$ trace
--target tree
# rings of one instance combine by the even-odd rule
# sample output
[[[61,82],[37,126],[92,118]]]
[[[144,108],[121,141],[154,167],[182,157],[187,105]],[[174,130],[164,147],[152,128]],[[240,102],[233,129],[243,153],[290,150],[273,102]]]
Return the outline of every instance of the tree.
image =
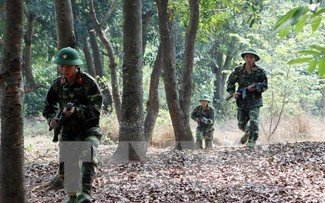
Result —
[[[34,12],[27,9],[26,9],[25,13],[26,13],[28,23],[28,27],[26,32],[24,35],[25,46],[24,57],[24,63],[23,67],[26,80],[25,86],[24,87],[25,93],[33,91],[38,88],[38,86],[35,81],[34,78],[31,66],[32,58],[32,40],[34,32],[34,27],[37,16]],[[30,1],[25,2],[28,4],[29,2]]]
[[[25,180],[24,167],[24,147],[23,124],[23,113],[22,111],[23,103],[22,99],[24,94],[23,92],[22,79],[22,58],[23,24],[23,0],[5,0],[5,28],[3,54],[3,64],[1,72],[1,92],[3,95],[1,103],[1,134],[0,167],[0,202],[25,203],[25,189],[24,184]]]
[[[106,36],[104,30],[103,32],[103,27],[107,20],[110,16],[112,11],[115,7],[116,1],[113,1],[111,7],[107,12],[103,20],[100,23],[96,15],[93,0],[91,0],[89,6],[90,6],[89,13],[92,19],[94,29],[99,37],[104,46],[105,50],[106,49],[109,60],[109,67],[111,71],[111,77],[112,95],[114,103],[114,105],[118,120],[119,124],[121,121],[122,114],[121,109],[121,103],[120,92],[118,83],[117,64],[114,54],[114,51],[112,47],[111,43],[107,37]]]
[[[74,28],[73,14],[72,9],[71,0],[62,1],[60,0],[55,0],[55,11],[56,15],[57,31],[57,49],[61,49],[65,47],[70,47],[75,48],[76,46],[76,38]]]
[[[311,0],[309,5],[296,7],[290,10],[277,21],[274,29],[274,33],[279,32],[281,38],[285,37],[293,27],[296,33],[300,33],[303,29],[307,22],[311,22],[312,33],[319,29],[325,14],[325,1],[319,0]],[[309,71],[313,72],[317,70],[320,77],[325,77],[325,46],[321,44],[314,44],[310,45],[310,49],[306,50],[300,50],[298,53],[304,56],[302,57],[290,60],[287,64],[294,65],[292,64],[309,63]]]
[[[309,22],[311,23],[311,29],[313,33],[318,30],[322,29],[321,24],[324,17],[325,11],[325,1],[321,0],[310,0],[309,5],[299,6],[294,8],[290,10],[284,15],[280,17],[277,21],[273,32],[278,33],[281,38],[283,38],[289,34],[290,30],[294,29],[297,34],[303,31],[304,26]],[[308,70],[310,73],[317,71],[320,78],[325,78],[325,47],[322,43],[324,42],[322,40],[320,43],[314,44],[309,44],[309,49],[303,50],[299,50],[298,53],[301,57],[295,59],[291,59],[288,63],[289,65],[302,64],[308,64],[309,67]],[[322,117],[325,117],[325,86],[323,86],[321,92],[322,96],[321,103],[322,113]],[[324,84],[323,80],[320,84]]]
[[[155,0],[158,8],[159,22],[160,37],[162,49],[162,53],[164,60],[163,68],[164,74],[164,83],[168,107],[171,118],[174,131],[176,144],[174,148],[179,149],[194,148],[193,138],[189,122],[190,103],[192,83],[191,78],[193,65],[194,45],[199,19],[199,1],[195,0],[189,0],[190,11],[188,23],[189,23],[186,35],[185,52],[183,62],[181,84],[181,91],[179,94],[177,88],[176,70],[172,53],[171,32],[169,28],[168,0]]]
[[[143,75],[142,70],[143,66],[142,61],[142,33],[141,10],[141,0],[125,0],[123,7],[124,20],[123,25],[123,51],[124,49],[123,65],[122,69],[123,73],[122,115],[121,119],[119,137],[119,141],[117,149],[113,156],[114,160],[133,161],[139,161],[144,159],[145,153],[145,140],[144,135],[143,112],[143,90],[142,79]]]

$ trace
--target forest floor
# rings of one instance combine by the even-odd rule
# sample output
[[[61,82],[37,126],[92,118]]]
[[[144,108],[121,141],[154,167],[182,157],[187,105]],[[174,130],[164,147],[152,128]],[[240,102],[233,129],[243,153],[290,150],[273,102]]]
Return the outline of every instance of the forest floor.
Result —
[[[191,150],[175,151],[170,148],[150,148],[147,154],[147,159],[142,163],[122,163],[110,164],[109,159],[116,149],[116,144],[108,145],[102,144],[99,148],[99,169],[93,184],[93,190],[92,194],[93,202],[99,203],[116,202],[218,202],[222,203],[237,202],[325,202],[325,143],[323,137],[323,141],[290,142],[269,144],[259,143],[255,150],[249,150],[241,145],[229,144],[229,141],[220,141],[214,145],[213,149],[207,150]],[[63,203],[66,197],[64,190],[45,192],[41,186],[49,182],[55,174],[57,168],[58,152],[57,144],[53,144],[49,136],[34,136],[25,139],[25,160],[27,193],[28,201],[34,203]]]

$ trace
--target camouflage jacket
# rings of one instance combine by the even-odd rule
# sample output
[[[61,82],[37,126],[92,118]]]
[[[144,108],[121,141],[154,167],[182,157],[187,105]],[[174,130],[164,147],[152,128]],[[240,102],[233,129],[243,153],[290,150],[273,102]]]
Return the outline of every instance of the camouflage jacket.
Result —
[[[86,130],[90,128],[99,126],[99,122],[100,114],[102,106],[102,95],[100,91],[99,87],[94,78],[93,79],[90,75],[79,70],[78,77],[77,75],[76,83],[70,86],[64,77],[59,77],[54,80],[47,94],[44,102],[44,106],[42,114],[47,120],[49,125],[51,120],[55,117],[58,112],[63,110],[64,107],[70,102],[74,103],[76,109],[76,113],[72,114],[67,121],[63,124],[63,132],[70,133],[80,132]]]
[[[245,98],[240,97],[240,98],[236,100],[237,106],[240,108],[248,108],[252,107],[261,106],[263,105],[262,97],[262,93],[268,88],[268,82],[267,77],[265,71],[261,68],[259,66],[255,65],[250,73],[246,72],[244,68],[245,64],[244,65],[236,67],[232,73],[230,75],[227,82],[227,86],[226,91],[231,95],[236,91],[240,91],[243,96],[242,90],[243,91],[245,91]],[[251,92],[245,90],[249,85],[253,85],[255,86],[255,90]],[[236,89],[236,82],[238,86],[237,90]]]
[[[193,109],[192,115],[191,113],[191,118],[196,121],[197,119],[199,120],[197,130],[202,131],[209,131],[215,129],[213,128],[214,120],[214,116],[215,112],[214,108],[208,105],[208,106],[204,111],[201,106],[200,104]]]

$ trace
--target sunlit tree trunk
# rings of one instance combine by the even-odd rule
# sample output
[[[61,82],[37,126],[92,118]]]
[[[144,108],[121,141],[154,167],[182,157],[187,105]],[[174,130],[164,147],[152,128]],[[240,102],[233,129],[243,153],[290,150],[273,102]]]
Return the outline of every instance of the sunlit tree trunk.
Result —
[[[0,202],[5,203],[23,203],[27,201],[25,198],[25,192],[24,155],[23,117],[23,100],[22,71],[22,54],[23,32],[23,0],[5,0],[5,28],[3,54],[3,64],[1,72],[1,86],[3,95],[1,103],[1,136],[0,159]]]

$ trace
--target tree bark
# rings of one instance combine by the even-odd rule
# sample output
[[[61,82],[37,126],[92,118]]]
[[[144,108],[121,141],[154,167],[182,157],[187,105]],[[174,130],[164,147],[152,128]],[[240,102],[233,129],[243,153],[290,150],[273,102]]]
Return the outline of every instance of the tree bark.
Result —
[[[116,112],[117,118],[119,123],[121,123],[122,112],[121,108],[122,104],[119,87],[118,80],[117,65],[115,57],[113,48],[110,42],[107,38],[102,28],[103,24],[110,15],[111,11],[114,9],[115,1],[112,2],[112,6],[110,10],[107,13],[102,23],[99,23],[94,9],[93,0],[90,0],[90,10],[89,12],[93,20],[94,28],[99,37],[107,52],[109,60],[109,67],[111,71],[111,78],[112,94],[114,106]]]
[[[39,87],[38,86],[35,81],[33,75],[31,66],[32,54],[32,50],[31,46],[32,42],[32,38],[34,33],[34,25],[37,17],[36,14],[30,12],[29,11],[27,21],[28,19],[28,28],[26,33],[25,34],[25,47],[24,62],[23,69],[25,74],[26,80],[26,82],[24,88],[25,93],[34,91],[35,90]]]
[[[144,130],[146,141],[147,142],[151,140],[153,131],[158,114],[159,110],[159,98],[158,91],[160,76],[162,71],[163,63],[162,51],[161,44],[158,49],[158,52],[151,75],[150,87],[149,92],[149,96],[148,100],[146,104],[147,110],[147,112],[144,125]]]
[[[73,14],[72,9],[71,0],[64,0],[66,1],[59,0],[55,0],[55,11],[57,27],[56,26],[57,30],[58,46],[57,44],[58,49],[61,49],[65,47],[70,47],[75,48],[76,46],[76,38],[74,29]]]
[[[93,59],[94,65],[96,71],[96,75],[100,77],[100,78],[103,77],[102,57],[102,55],[99,48],[95,33],[94,31],[90,31],[89,34],[90,43],[93,55]]]
[[[162,53],[164,60],[163,70],[164,72],[164,81],[167,103],[172,122],[173,127],[175,135],[175,142],[176,140],[175,149],[181,149],[194,148],[193,135],[192,137],[191,130],[188,125],[184,123],[186,115],[183,111],[180,105],[180,101],[177,90],[176,70],[175,66],[173,62],[172,45],[171,40],[171,33],[168,24],[168,0],[156,0],[157,8],[158,6],[159,25],[160,39],[162,47],[163,53]],[[190,86],[186,88],[191,88]]]
[[[119,140],[118,147],[114,155],[115,160],[132,161],[142,161],[145,157],[145,150],[146,146],[144,134],[143,113],[143,87],[142,80],[143,74],[142,70],[143,66],[142,49],[142,34],[141,11],[141,0],[125,0],[123,7],[124,20],[123,27],[123,47],[124,51],[123,62],[123,82],[122,117],[120,127]]]
[[[198,29],[199,19],[199,0],[189,0],[190,10],[190,16],[188,28],[186,32],[185,47],[184,59],[183,60],[182,75],[180,89],[180,103],[181,109],[184,114],[184,118],[183,122],[186,130],[185,134],[183,134],[184,138],[181,138],[181,140],[190,140],[190,138],[194,139],[193,138],[190,125],[191,100],[192,90],[192,75],[193,71],[194,49],[196,34]]]
[[[96,73],[93,61],[93,59],[90,48],[89,43],[87,37],[85,37],[83,41],[83,51],[85,55],[85,58],[87,62],[87,68],[88,72],[91,76],[95,78],[96,77]]]
[[[219,49],[219,45],[216,41],[213,46],[211,52],[211,57],[215,59],[216,63],[211,64],[211,69],[215,75],[216,77],[215,81],[214,82],[214,94],[213,103],[215,108],[218,113],[217,115],[224,114],[224,105],[223,107],[224,97],[225,87],[228,74],[224,73],[224,70],[229,70],[231,65],[231,62],[237,52],[235,46],[235,42],[231,43],[231,44],[228,48],[227,54],[222,53]]]
[[[23,117],[23,104],[22,100],[24,93],[23,94],[22,77],[22,55],[23,33],[23,0],[5,0],[5,28],[3,54],[3,64],[1,72],[1,75],[4,75],[3,82],[1,85],[3,95],[1,103],[1,131],[0,164],[0,202],[23,203],[27,201],[25,198],[25,192],[24,155]]]

